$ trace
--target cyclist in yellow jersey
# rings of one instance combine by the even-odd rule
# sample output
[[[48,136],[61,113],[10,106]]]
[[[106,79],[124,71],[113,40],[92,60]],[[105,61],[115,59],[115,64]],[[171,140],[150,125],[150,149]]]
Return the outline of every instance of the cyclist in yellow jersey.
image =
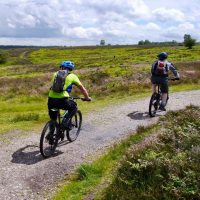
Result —
[[[52,78],[52,86],[50,89],[48,97],[48,105],[49,115],[52,121],[52,126],[54,127],[57,117],[57,112],[59,111],[55,111],[55,109],[59,109],[68,110],[69,115],[76,107],[76,103],[72,101],[69,99],[69,95],[72,85],[76,85],[79,89],[82,94],[83,94],[86,101],[91,101],[91,98],[88,93],[86,89],[80,81],[78,77],[73,72],[72,74],[72,70],[74,70],[75,66],[73,62],[69,61],[63,61],[60,66],[60,70],[55,73],[54,74]],[[64,81],[64,85],[62,90],[60,91],[59,92],[54,90],[53,85],[57,76],[59,72],[65,73],[66,75]]]

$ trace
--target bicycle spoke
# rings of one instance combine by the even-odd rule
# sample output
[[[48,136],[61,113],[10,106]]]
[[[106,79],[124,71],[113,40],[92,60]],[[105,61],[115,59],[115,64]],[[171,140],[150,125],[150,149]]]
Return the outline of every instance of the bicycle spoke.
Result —
[[[159,94],[155,93],[151,96],[151,97],[149,105],[149,115],[152,117],[154,117],[157,111],[159,106],[160,96]]]
[[[78,136],[81,128],[82,120],[82,115],[80,111],[77,111],[71,118],[70,120],[68,132],[67,130],[67,137],[70,142],[75,141]]]
[[[44,128],[41,135],[40,142],[40,151],[43,157],[46,158],[52,156],[55,151],[55,150],[57,146],[58,141],[57,136],[57,128],[55,125],[54,129],[50,128],[50,122],[48,122]]]

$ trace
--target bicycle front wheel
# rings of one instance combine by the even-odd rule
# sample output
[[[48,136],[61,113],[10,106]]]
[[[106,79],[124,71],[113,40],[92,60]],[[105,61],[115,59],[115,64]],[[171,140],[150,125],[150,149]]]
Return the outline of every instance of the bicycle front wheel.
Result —
[[[155,115],[158,109],[159,105],[160,98],[158,93],[153,93],[150,100],[149,107],[149,114],[151,117],[155,117]]]
[[[58,127],[56,123],[55,126],[53,126],[51,125],[51,121],[49,121],[45,126],[43,129],[40,140],[40,149],[41,155],[45,158],[47,158],[53,155],[57,146],[58,142],[57,132]]]
[[[67,139],[71,142],[75,141],[79,134],[81,129],[82,121],[82,114],[80,110],[77,110],[72,116],[69,120],[69,123],[68,128],[66,133]]]

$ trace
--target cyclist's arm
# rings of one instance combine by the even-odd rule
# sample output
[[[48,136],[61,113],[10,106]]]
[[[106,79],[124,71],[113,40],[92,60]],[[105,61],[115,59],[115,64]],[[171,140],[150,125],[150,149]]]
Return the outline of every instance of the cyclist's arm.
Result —
[[[91,101],[91,97],[89,97],[89,95],[86,89],[82,84],[79,79],[76,75],[73,75],[73,79],[72,83],[78,87],[80,91],[84,96],[85,100],[90,101]]]
[[[151,68],[151,75],[154,75],[155,66],[157,62],[156,60],[152,65]]]
[[[176,69],[172,63],[171,64],[169,67],[169,68],[177,79],[180,79],[180,74],[179,73]]]
[[[87,100],[91,100],[91,96],[90,98],[89,95],[85,87],[81,84],[79,85],[78,86],[78,87],[81,92],[84,96],[85,99]]]

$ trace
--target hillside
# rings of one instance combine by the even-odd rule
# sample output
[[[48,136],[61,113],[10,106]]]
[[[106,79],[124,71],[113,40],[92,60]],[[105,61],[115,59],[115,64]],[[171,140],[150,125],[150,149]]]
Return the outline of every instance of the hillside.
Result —
[[[175,110],[182,109],[191,104],[200,107],[200,45],[191,50],[180,47],[138,47],[122,46],[117,47],[107,46],[109,47],[77,48],[23,48],[6,50],[9,56],[7,62],[0,65],[0,109],[1,113],[0,120],[0,155],[1,159],[0,164],[0,194],[1,198],[15,200],[24,199],[37,200],[54,198],[59,199],[89,199],[96,195],[96,190],[107,181],[107,175],[115,175],[111,172],[126,151],[127,147],[130,147],[132,140],[136,145],[143,141],[151,133],[144,131],[143,126],[148,126],[157,122],[159,117],[166,113],[160,111],[156,118],[149,118],[147,111],[151,92],[150,75],[150,65],[156,58],[157,52],[166,51],[170,53],[169,60],[173,61],[181,74],[181,81],[170,82],[170,97],[167,110]],[[47,111],[47,97],[52,74],[57,70],[60,62],[67,59],[73,60],[76,65],[76,72],[94,100],[90,103],[78,102],[79,108],[83,113],[83,124],[80,136],[75,142],[70,143],[66,140],[58,146],[57,152],[54,157],[44,160],[40,154],[38,146],[42,128],[49,118]],[[119,150],[110,155],[105,154],[112,147],[117,147],[119,143]],[[71,181],[71,175],[79,178],[75,179],[75,187],[67,184]],[[140,135],[134,135],[140,126]],[[89,165],[96,162],[97,168]],[[75,89],[72,95],[79,95]],[[91,179],[87,178],[91,171]],[[108,191],[113,189],[109,187]]]
[[[185,199],[187,200],[192,199],[200,199],[200,184],[199,182],[200,172],[200,107],[189,106],[187,109],[176,112],[170,112],[164,117],[159,120],[159,129],[157,135],[158,139],[146,146],[141,148],[132,146],[121,163],[119,168],[113,179],[113,181],[103,194],[103,197],[94,199],[124,199],[130,199],[134,200],[145,199],[151,200],[156,199],[168,200]]]
[[[111,104],[103,109],[95,110],[87,115],[83,115],[83,125],[80,135],[76,141],[72,143],[65,141],[59,144],[56,155],[49,159],[43,159],[39,151],[39,146],[40,132],[22,131],[13,131],[2,135],[0,141],[0,155],[1,159],[0,166],[0,180],[3,184],[0,187],[0,196],[5,199],[9,199],[10,195],[14,200],[18,200],[22,198],[31,199],[45,199],[45,196],[51,196],[64,180],[69,181],[72,173],[82,163],[86,162],[86,168],[80,167],[79,171],[82,175],[75,183],[76,187],[73,189],[69,185],[61,187],[62,193],[57,194],[64,199],[84,199],[82,197],[88,194],[90,190],[99,184],[106,174],[110,174],[110,170],[115,168],[117,160],[121,158],[127,146],[123,142],[119,150],[121,151],[116,151],[111,155],[105,155],[101,160],[96,159],[103,153],[106,153],[110,147],[127,139],[130,146],[129,137],[133,137],[133,142],[136,144],[148,136],[148,132],[142,132],[135,138],[134,134],[138,127],[150,125],[158,121],[156,120],[166,112],[159,112],[156,118],[149,118],[147,113],[149,98],[141,100],[125,102],[114,105]],[[191,104],[200,106],[199,95],[200,97],[200,90],[197,91],[183,92],[171,94],[167,110],[173,110],[182,109]],[[92,175],[89,179],[85,178],[85,169],[89,169]],[[87,167],[90,162],[96,160],[97,167]],[[68,193],[73,196],[69,198]],[[92,181],[88,184],[87,180]]]
[[[104,105],[111,101],[117,101],[118,98],[122,99],[131,96],[142,96],[149,95],[151,88],[149,77],[150,75],[150,65],[156,58],[157,53],[161,51],[165,51],[169,52],[169,60],[173,61],[180,72],[181,76],[181,81],[170,83],[172,85],[171,90],[177,91],[195,89],[199,89],[200,73],[200,45],[191,50],[186,49],[183,47],[151,47],[147,48],[141,47],[129,47],[131,46],[118,47],[106,46],[108,47],[76,48],[33,48],[29,49],[25,48],[7,50],[9,57],[7,63],[0,65],[0,90],[1,94],[0,101],[1,114],[0,118],[1,124],[0,132],[5,132],[18,128],[25,130],[31,127],[40,126],[48,119],[46,108],[47,95],[50,84],[52,73],[57,70],[60,62],[66,59],[74,60],[76,67],[76,71],[83,83],[89,91],[90,95],[95,99],[94,103]],[[96,106],[87,106],[85,110],[90,111]]]

